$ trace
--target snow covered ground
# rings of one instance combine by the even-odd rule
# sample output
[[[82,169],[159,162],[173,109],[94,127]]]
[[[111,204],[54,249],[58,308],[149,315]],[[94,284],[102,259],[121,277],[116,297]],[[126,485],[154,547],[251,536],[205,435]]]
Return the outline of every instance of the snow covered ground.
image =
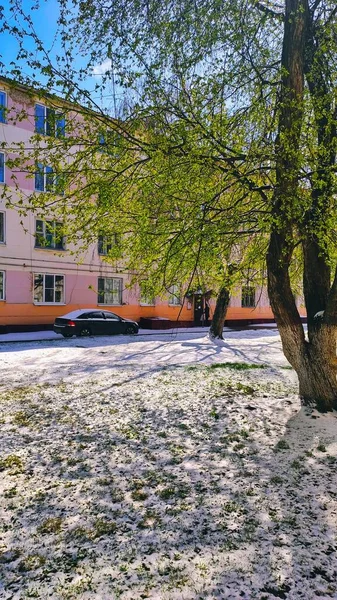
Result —
[[[135,600],[146,598],[159,600],[258,599],[337,599],[337,417],[300,409],[295,375],[282,355],[277,330],[262,330],[227,333],[224,343],[212,343],[204,333],[183,332],[125,337],[46,340],[3,344],[0,348],[0,426],[1,513],[0,522],[0,599],[32,599]]]

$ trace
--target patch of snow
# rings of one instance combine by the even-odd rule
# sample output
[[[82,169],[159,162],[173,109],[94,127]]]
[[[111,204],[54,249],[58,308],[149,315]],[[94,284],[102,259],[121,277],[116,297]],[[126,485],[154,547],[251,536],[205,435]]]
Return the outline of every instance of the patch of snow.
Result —
[[[156,600],[258,600],[264,599],[311,600],[337,598],[337,417],[300,408],[295,373],[286,367],[277,330],[226,332],[222,344],[212,344],[205,332],[140,335],[131,337],[65,339],[10,343],[2,347],[0,367],[0,403],[1,415],[0,462],[1,598],[15,600],[30,597],[55,600],[149,599]]]

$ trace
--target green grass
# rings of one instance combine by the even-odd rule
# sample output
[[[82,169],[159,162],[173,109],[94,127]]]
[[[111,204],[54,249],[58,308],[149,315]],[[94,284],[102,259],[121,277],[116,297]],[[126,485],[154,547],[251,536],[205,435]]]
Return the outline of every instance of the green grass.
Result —
[[[110,535],[116,532],[117,526],[115,522],[107,519],[102,518],[95,520],[94,531],[94,536],[93,534],[94,539],[102,537],[106,535]]]
[[[275,447],[276,452],[277,451],[282,450],[286,450],[290,448],[290,447],[287,441],[282,439],[278,441]]]
[[[38,533],[45,534],[56,533],[54,534],[60,533],[62,526],[62,518],[58,517],[50,517],[41,523],[41,524],[38,528]]]
[[[45,557],[39,554],[35,553],[36,554],[31,554],[26,556],[19,564],[18,567],[18,571],[21,572],[29,571],[38,569],[44,565],[46,561]]]
[[[261,364],[250,363],[232,362],[234,363],[228,362],[224,362],[226,363],[215,363],[206,368],[211,369],[223,369],[221,368],[242,371],[250,369],[263,369],[267,368],[267,365]]]
[[[243,384],[240,382],[239,381],[236,385],[236,389],[240,392],[246,395],[252,395],[255,393],[255,389],[252,386]]]
[[[134,490],[131,494],[132,499],[136,501],[143,501],[147,499],[148,498],[148,494],[143,490],[137,489],[138,490]]]
[[[29,425],[29,415],[23,411],[17,411],[13,416],[13,423],[19,426],[21,426],[25,427]]]
[[[3,470],[9,469],[13,474],[13,472],[18,473],[23,471],[23,463],[20,457],[16,455],[10,455],[3,459],[0,459],[0,471],[5,471]]]

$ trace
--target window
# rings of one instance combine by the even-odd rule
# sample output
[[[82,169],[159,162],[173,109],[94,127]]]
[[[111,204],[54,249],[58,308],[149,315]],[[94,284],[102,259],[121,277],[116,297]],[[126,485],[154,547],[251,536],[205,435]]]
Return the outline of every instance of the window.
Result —
[[[140,299],[139,301],[141,305],[148,305],[152,306],[155,305],[155,299],[151,289],[149,287],[146,281],[140,283]]]
[[[169,298],[168,303],[171,305],[181,305],[181,290],[180,285],[172,285],[169,289]]]
[[[4,153],[0,153],[0,183],[5,183],[5,158]]]
[[[110,236],[99,235],[98,240],[98,254],[101,255],[108,255],[111,250],[113,246],[118,245],[119,241],[118,238],[118,234],[114,234]]]
[[[0,301],[5,299],[5,273],[4,271],[0,271]]]
[[[117,158],[120,156],[121,145],[122,137],[121,135],[114,131],[108,130],[108,131],[100,133],[99,138],[99,151],[108,154]]]
[[[37,163],[37,170],[35,174],[35,191],[48,192],[54,191],[55,187],[55,176],[51,167],[42,165],[41,163]]]
[[[115,305],[122,304],[122,299],[123,279],[119,278],[98,278],[98,304],[102,304]]]
[[[35,248],[47,248],[59,250],[65,250],[65,239],[62,232],[62,223],[54,221],[45,221],[37,219],[35,225]]]
[[[1,91],[0,92],[0,123],[6,123],[7,121],[6,117],[7,101],[7,95],[5,92]]]
[[[255,297],[255,288],[251,286],[246,286],[242,287],[242,294],[241,305],[242,307],[253,308],[256,306]]]
[[[35,173],[35,190],[43,192],[50,192],[61,195],[64,195],[65,189],[66,178],[64,174],[60,175],[61,174],[56,175],[53,170],[51,166],[45,166],[41,163],[37,163],[37,170]]]
[[[34,274],[34,303],[47,303],[49,304],[64,303],[64,276],[62,275],[38,274]]]
[[[0,243],[5,243],[5,214],[4,212],[0,212]]]
[[[107,312],[102,313],[104,314],[105,319],[109,320],[120,321],[120,317],[119,316],[114,314],[115,313]]]
[[[45,107],[44,105],[36,104],[35,107],[35,132],[44,135],[59,137],[64,137],[65,133],[65,117],[60,113],[52,109]]]

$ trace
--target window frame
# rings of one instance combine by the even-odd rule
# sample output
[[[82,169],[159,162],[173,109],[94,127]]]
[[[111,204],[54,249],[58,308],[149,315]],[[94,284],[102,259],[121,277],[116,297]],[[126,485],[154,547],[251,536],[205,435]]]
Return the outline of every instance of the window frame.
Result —
[[[256,288],[250,285],[246,285],[241,287],[241,308],[256,308]],[[247,299],[253,299],[252,302],[247,303]],[[245,301],[244,303],[244,299],[245,297]]]
[[[5,124],[7,124],[6,111],[7,111],[8,103],[8,94],[4,90],[0,89],[0,95],[3,94],[4,96],[5,102],[2,106],[2,104],[0,104],[0,123]]]
[[[65,236],[63,235],[61,236],[60,241],[61,247],[57,247],[57,227],[59,227],[62,231],[63,223],[55,220],[54,219],[50,220],[39,219],[35,218],[35,241],[34,248],[37,249],[48,250],[65,251],[66,249]],[[52,240],[54,241],[54,245],[43,245],[37,243],[38,236],[41,236],[41,239],[47,240],[47,236],[48,234],[52,236]],[[38,232],[38,223],[42,223],[42,232]],[[46,230],[47,223],[51,225],[52,232]]]
[[[1,176],[1,167],[0,170],[0,184],[5,184],[6,176],[5,177],[6,159],[5,154],[4,152],[0,152],[0,156],[1,154],[3,157],[3,179]],[[0,160],[0,164],[1,166],[1,162]]]
[[[181,288],[181,284],[172,284],[174,285],[170,286],[168,292],[169,292],[168,305],[171,306],[182,306]],[[174,292],[177,290],[177,293]]]
[[[123,304],[123,278],[117,277],[98,277],[97,296],[97,306],[119,306]],[[104,302],[105,294],[109,294],[113,295],[115,291],[114,289],[108,290],[105,289],[105,280],[119,281],[119,288],[118,293],[119,295],[118,302],[111,301],[107,302]],[[104,282],[103,290],[100,284],[100,280]],[[103,301],[101,300],[103,295]]]
[[[33,272],[33,305],[65,305],[65,275],[56,273],[56,274],[47,273],[43,273]],[[42,301],[36,300],[35,293],[35,281],[37,276],[42,276],[42,293],[43,299]],[[63,281],[62,296],[62,301],[55,301],[56,283],[56,277],[62,277]],[[53,289],[53,293],[54,301],[45,301],[45,295],[46,289]],[[47,277],[54,277],[54,284],[53,288],[46,288],[45,281]]]
[[[139,283],[139,305],[142,306],[155,306],[156,304],[155,300],[155,296],[151,297],[146,294],[146,293],[147,292],[142,289],[142,285],[146,285],[146,281]]]
[[[36,101],[34,108],[34,115],[35,123],[34,132],[38,134],[58,138],[65,137],[66,120],[62,112],[57,112],[57,109],[49,107]],[[37,107],[42,108],[43,110],[43,115],[37,116]],[[43,126],[37,127],[38,119],[43,119]],[[59,125],[63,120],[63,123],[60,127]]]
[[[112,129],[107,129],[107,130],[99,132],[98,139],[98,152],[106,154],[114,158],[119,158],[121,153],[117,150],[118,146],[115,142],[119,141],[122,137],[122,134]]]
[[[110,251],[113,247],[118,245],[118,235],[119,234],[115,233],[108,236],[103,234],[98,236],[97,249],[98,255],[101,256],[108,256]]]
[[[56,184],[56,175],[51,167],[47,165],[43,165],[42,163],[37,163],[37,170],[35,173],[34,190],[38,192],[45,193],[56,193],[54,189]],[[37,188],[37,182],[39,177],[43,177],[43,189]]]
[[[2,273],[2,286],[0,281],[0,300],[1,302],[6,300],[6,271],[2,270],[0,270],[0,276]],[[2,295],[1,293],[2,291]]]
[[[0,211],[0,244],[6,244],[6,212],[4,211]],[[1,218],[1,214],[2,216],[2,221]],[[1,229],[2,227],[2,231],[1,233]],[[2,237],[1,235],[2,232]]]

